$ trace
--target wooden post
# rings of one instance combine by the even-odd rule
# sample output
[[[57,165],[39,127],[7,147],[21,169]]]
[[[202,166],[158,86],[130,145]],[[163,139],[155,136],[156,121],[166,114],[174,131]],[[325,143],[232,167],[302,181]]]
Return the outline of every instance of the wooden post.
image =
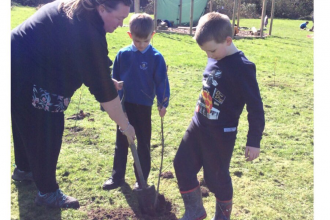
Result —
[[[238,1],[238,6],[237,19],[237,29],[239,27],[240,13],[241,4],[241,0]]]
[[[154,28],[156,32],[157,30],[157,0],[154,0]]]
[[[209,0],[209,4],[210,4],[209,8],[209,12],[212,12],[213,10],[213,4],[212,0]]]
[[[191,0],[191,4],[190,19],[190,35],[192,35],[192,31],[193,21],[193,12],[194,4],[194,0]]]
[[[267,0],[263,0],[263,6],[262,11],[261,22],[260,33],[260,37],[263,37],[264,20],[266,10]]]
[[[182,0],[180,0],[179,11],[179,26],[181,26],[182,14]]]
[[[234,27],[235,23],[235,19],[237,8],[237,1],[239,0],[234,0],[234,5],[233,12],[232,23],[233,37],[235,33],[235,28]]]
[[[269,37],[271,35],[272,29],[273,20],[274,14],[275,4],[275,0],[272,0],[271,16],[271,19],[269,31]]]
[[[140,0],[134,0],[134,11],[135,13],[139,13],[140,9]]]

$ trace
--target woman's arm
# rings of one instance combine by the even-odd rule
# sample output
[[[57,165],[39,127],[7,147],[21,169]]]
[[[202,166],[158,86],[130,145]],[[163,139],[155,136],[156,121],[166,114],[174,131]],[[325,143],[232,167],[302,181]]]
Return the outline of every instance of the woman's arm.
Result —
[[[120,102],[119,96],[116,97],[116,98],[110,101],[106,102],[100,103],[105,111],[108,113],[109,117],[119,125],[119,127],[123,133],[124,134],[126,135],[130,143],[132,143],[135,139],[135,131],[133,127],[133,126],[130,125],[128,120],[124,112],[123,111],[122,106]]]

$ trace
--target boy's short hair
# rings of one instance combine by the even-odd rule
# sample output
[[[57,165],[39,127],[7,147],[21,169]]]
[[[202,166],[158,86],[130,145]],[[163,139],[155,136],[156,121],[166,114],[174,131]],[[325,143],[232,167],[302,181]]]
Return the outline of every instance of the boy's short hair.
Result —
[[[310,22],[306,21],[306,25],[307,24]]]
[[[129,27],[130,31],[132,34],[133,35],[140,38],[147,38],[154,30],[154,24],[153,20],[150,15],[149,15],[145,13],[141,14],[136,14],[132,15],[129,23]]]
[[[200,46],[201,45],[202,45],[206,42],[213,40],[218,43],[223,43],[226,39],[228,36],[232,38],[233,32],[230,20],[228,16],[227,15],[216,12],[211,12],[206,14],[200,18],[197,26],[194,38]]]

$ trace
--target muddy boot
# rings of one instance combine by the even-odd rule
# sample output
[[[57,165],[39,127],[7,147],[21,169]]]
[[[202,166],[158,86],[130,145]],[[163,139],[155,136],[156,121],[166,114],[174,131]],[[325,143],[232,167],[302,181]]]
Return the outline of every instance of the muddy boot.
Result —
[[[224,201],[219,201],[217,198],[216,200],[216,209],[215,216],[211,219],[214,220],[230,220],[230,217],[232,209],[232,200]]]
[[[200,220],[205,219],[207,215],[205,210],[203,206],[202,197],[200,187],[199,185],[198,187],[192,190],[184,192],[180,192],[184,202],[185,209],[185,213],[183,217],[179,220]]]

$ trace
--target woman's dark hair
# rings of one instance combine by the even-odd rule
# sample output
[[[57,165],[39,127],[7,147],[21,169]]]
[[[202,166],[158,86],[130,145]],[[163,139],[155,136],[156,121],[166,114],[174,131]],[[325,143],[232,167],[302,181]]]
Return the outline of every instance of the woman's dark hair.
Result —
[[[87,11],[91,11],[96,9],[99,5],[103,5],[106,11],[110,12],[117,9],[118,4],[122,3],[126,6],[130,6],[133,2],[130,0],[62,0],[60,6],[59,4],[59,9],[64,11],[64,12],[71,20],[75,15],[79,17],[79,16]]]

